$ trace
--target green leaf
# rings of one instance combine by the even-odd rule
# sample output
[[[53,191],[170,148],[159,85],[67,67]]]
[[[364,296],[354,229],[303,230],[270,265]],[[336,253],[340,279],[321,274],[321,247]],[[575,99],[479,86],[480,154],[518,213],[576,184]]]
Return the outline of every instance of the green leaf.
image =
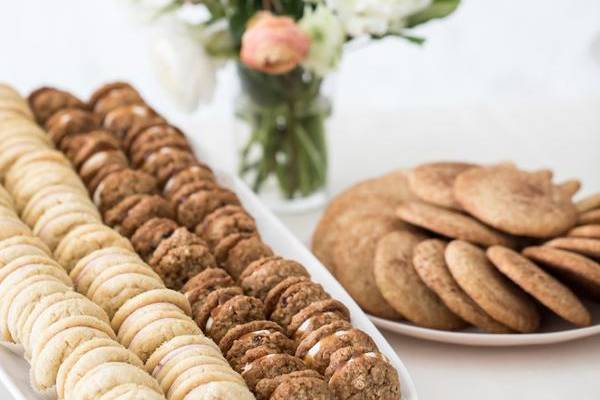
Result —
[[[428,7],[422,11],[416,14],[409,17],[407,21],[406,27],[409,28],[422,24],[430,20],[439,18],[443,18],[449,15],[454,12],[460,3],[460,0],[433,0],[432,4]]]

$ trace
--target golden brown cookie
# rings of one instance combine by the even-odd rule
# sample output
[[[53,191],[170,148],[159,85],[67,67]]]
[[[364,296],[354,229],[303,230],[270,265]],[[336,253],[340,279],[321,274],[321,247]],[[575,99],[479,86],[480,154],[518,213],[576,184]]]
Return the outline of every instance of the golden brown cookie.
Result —
[[[576,202],[576,207],[578,212],[583,213],[595,209],[600,208],[600,193],[595,193],[580,200]]]
[[[413,199],[414,195],[410,192],[406,172],[399,170],[387,174],[380,177],[372,178],[354,185],[347,189],[336,197],[328,206],[321,218],[313,234],[311,245],[312,251],[329,270],[335,272],[334,252],[335,242],[340,232],[344,231],[346,226],[351,225],[355,221],[373,216],[393,215],[394,207],[401,202],[409,199]]]
[[[465,241],[456,240],[449,243],[445,252],[445,259],[451,273],[461,288],[482,308],[493,318],[512,329],[521,332],[534,332],[539,327],[540,315],[534,302],[520,289],[515,286],[496,269],[487,258],[485,252],[479,248]]]
[[[600,224],[591,224],[589,225],[584,225],[578,226],[570,230],[566,235],[570,237],[574,237],[591,238],[600,239]]]
[[[581,213],[579,215],[577,219],[577,223],[580,225],[589,224],[600,224],[600,207],[599,209],[595,209]]]
[[[511,247],[515,247],[515,239],[481,223],[473,218],[458,212],[416,201],[402,203],[397,209],[396,213],[403,221],[450,238],[464,240],[483,245],[488,246],[499,244],[505,245]]]
[[[465,210],[480,220],[497,229],[516,235],[542,238],[556,236],[569,230],[576,222],[577,212],[571,198],[573,194],[571,185],[557,185],[552,182],[552,174],[548,171],[530,172],[522,171],[511,165],[503,165],[477,168],[466,171],[459,175],[455,181],[454,192],[457,199]]]
[[[339,232],[334,249],[334,253],[336,268],[336,277],[360,306],[367,312],[376,316],[389,319],[399,319],[400,315],[387,302],[381,294],[376,284],[373,269],[373,261],[378,240],[390,232],[403,228],[404,224],[390,217],[374,217],[356,221],[346,227],[343,231]]]
[[[600,239],[588,238],[566,237],[562,238],[556,238],[544,244],[548,246],[567,250],[597,259],[600,258]]]
[[[538,247],[528,247],[523,250],[524,255],[533,260],[540,263],[545,267],[550,269],[561,278],[580,289],[587,295],[600,300],[600,264],[586,257],[580,255],[573,252],[547,246],[540,246]]]
[[[433,162],[420,165],[411,170],[408,175],[408,182],[413,193],[423,201],[446,208],[459,209],[463,207],[455,200],[453,190],[455,178],[461,173],[476,166],[475,164],[460,162]]]
[[[447,243],[441,240],[435,239],[430,239],[421,242],[414,248],[413,255],[413,263],[416,271],[425,284],[434,292],[435,292],[449,309],[464,320],[481,329],[487,332],[494,333],[507,333],[511,331],[508,328],[492,318],[464,292],[456,282],[452,276],[445,261],[444,254]]]
[[[591,317],[589,312],[571,290],[528,259],[513,250],[500,246],[492,246],[487,251],[487,256],[501,272],[520,287],[547,307],[566,320],[578,326],[586,326],[591,324]]]
[[[387,300],[389,304],[408,320],[420,326],[432,328],[449,330],[462,328],[467,324],[448,309],[436,294],[429,289],[421,280],[415,270],[412,260],[414,247],[426,237],[406,232],[393,232],[380,239],[377,245],[374,262],[374,274],[376,283],[383,297]]]

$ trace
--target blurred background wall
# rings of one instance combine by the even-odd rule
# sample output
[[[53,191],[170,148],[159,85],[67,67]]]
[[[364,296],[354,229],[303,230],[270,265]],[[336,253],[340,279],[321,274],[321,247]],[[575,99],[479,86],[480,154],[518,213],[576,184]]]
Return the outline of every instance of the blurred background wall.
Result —
[[[388,38],[369,47],[355,46],[345,58],[335,81],[335,114],[331,121],[330,138],[332,149],[332,190],[336,191],[359,178],[428,159],[447,158],[464,158],[477,161],[514,160],[526,167],[555,167],[560,178],[575,176],[584,178],[584,191],[600,190],[600,2],[596,0],[464,0],[457,13],[449,19],[427,25],[416,32],[429,39],[423,48]],[[0,3],[0,80],[12,83],[25,92],[44,84],[65,87],[85,97],[102,82],[113,79],[127,79],[137,85],[153,105],[183,126],[222,166],[233,167],[231,107],[238,87],[233,68],[226,68],[219,74],[219,87],[214,103],[191,115],[178,113],[164,94],[155,78],[148,51],[152,30],[129,5],[130,1],[102,0],[24,0]]]

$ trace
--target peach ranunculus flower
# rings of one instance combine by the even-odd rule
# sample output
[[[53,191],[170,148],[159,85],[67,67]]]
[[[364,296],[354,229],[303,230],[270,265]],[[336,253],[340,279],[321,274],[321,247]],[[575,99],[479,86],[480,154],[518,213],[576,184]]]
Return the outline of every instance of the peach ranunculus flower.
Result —
[[[249,21],[247,29],[243,35],[240,58],[243,63],[252,69],[271,74],[282,74],[290,71],[303,61],[308,54],[310,46],[310,37],[302,31],[292,18],[283,16],[277,16],[265,11],[258,13]]]

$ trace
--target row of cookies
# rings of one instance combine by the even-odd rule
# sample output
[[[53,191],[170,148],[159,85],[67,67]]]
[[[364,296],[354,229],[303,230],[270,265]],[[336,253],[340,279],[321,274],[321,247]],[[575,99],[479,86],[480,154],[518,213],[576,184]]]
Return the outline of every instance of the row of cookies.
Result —
[[[114,225],[121,231],[132,237],[137,249],[145,249],[140,252],[163,277],[174,286],[179,281],[186,278],[186,273],[196,273],[201,268],[216,266],[213,258],[204,245],[202,240],[184,227],[179,228],[176,223],[168,219],[170,214],[160,211],[160,207],[146,207],[141,210],[139,205],[151,199],[150,194],[127,194],[113,207],[108,206],[104,213],[106,222]],[[216,319],[215,328],[206,330],[208,334],[217,341],[233,327],[241,323],[265,319],[260,300],[241,295],[241,291],[238,287],[237,298],[231,302],[233,314],[222,313],[221,317]],[[298,379],[285,382],[272,390],[275,398],[290,390],[289,385],[302,384],[301,390],[295,394],[299,398],[305,395],[311,398],[330,398],[327,386],[315,372],[312,376],[299,376]],[[306,369],[301,360],[284,353],[280,355],[279,362],[287,362],[289,366],[283,365],[279,368],[262,368],[263,378],[270,379],[292,371],[288,368]],[[113,175],[121,176],[128,169],[124,168],[119,171],[115,171],[101,182],[96,191],[110,187],[108,193],[113,193],[113,185],[107,186],[106,182]],[[243,373],[248,382],[259,381],[258,368],[254,368],[251,375]],[[94,195],[99,201],[99,207],[108,204],[106,196]],[[133,215],[138,215],[136,224],[127,224]],[[165,255],[172,259],[163,265],[159,262]],[[160,371],[156,377],[162,382],[169,382],[168,377],[162,378]],[[277,363],[278,359],[264,358],[263,362]],[[292,342],[286,337],[282,335],[288,343],[287,349],[291,347]],[[244,313],[251,306],[255,306],[254,310],[251,309]],[[114,190],[125,185],[116,185]],[[192,301],[193,306],[197,306],[197,301]],[[155,236],[160,242],[152,241]],[[127,229],[130,225],[137,229]],[[81,132],[71,132],[71,134],[78,134]],[[223,304],[224,309],[229,305]],[[206,324],[199,324],[204,328]]]
[[[203,241],[184,227],[179,228],[176,223],[166,218],[164,214],[155,214],[147,222],[143,221],[135,231],[128,231],[133,237],[133,241],[136,246],[159,272],[163,272],[174,286],[179,279],[186,278],[186,273],[195,272],[209,261],[211,266],[216,265],[214,259],[203,247]],[[241,296],[241,289],[237,288],[238,298],[231,302],[233,314],[222,313],[222,317],[216,319],[215,329],[208,329],[207,333],[218,341],[231,327],[243,322],[259,322],[255,319],[264,319],[263,307],[259,300],[245,296]],[[309,397],[320,398],[329,398],[329,391],[326,384],[316,374],[307,378],[299,375],[298,379],[282,383],[281,388],[274,388],[273,395],[278,396],[289,390],[288,386],[302,383],[302,389],[295,396],[301,396],[305,392]],[[119,222],[119,215],[130,216],[136,212],[125,205],[132,196],[124,198],[119,205],[105,212],[105,219],[122,228],[124,224]],[[279,362],[290,362],[289,368],[306,369],[301,360],[284,353],[280,355]],[[264,378],[268,379],[285,374],[287,370],[283,364],[280,368],[261,368]],[[158,260],[161,253],[168,253],[173,260],[163,268],[153,260]],[[262,362],[277,362],[277,358],[272,361],[270,357],[262,359]],[[253,369],[254,381],[258,380],[257,369]],[[197,305],[199,298],[195,297],[192,302],[193,307]],[[151,208],[146,211],[146,216],[156,212]],[[293,344],[288,338],[284,336],[288,343],[287,349]],[[254,306],[254,310],[244,313],[250,306]],[[155,236],[161,241],[152,240]],[[223,304],[225,310],[229,304]],[[179,257],[172,257],[178,253]],[[205,323],[200,325],[205,328]]]
[[[109,318],[102,308],[80,294],[73,291],[73,283],[61,265],[52,258],[52,252],[46,244],[32,233],[30,229],[17,215],[17,204],[23,209],[23,203],[13,200],[11,194],[0,186],[0,210],[3,228],[0,240],[0,281],[1,313],[0,322],[3,341],[21,346],[26,359],[31,363],[31,384],[35,390],[44,394],[50,394],[56,389],[60,398],[71,399],[113,398],[117,392],[127,396],[139,393],[149,399],[165,399],[156,381],[144,371],[143,363],[136,355],[119,344],[111,327]],[[40,131],[32,122],[31,113],[25,101],[11,87],[0,85],[0,150],[5,154],[27,142],[31,152],[47,145],[40,136]],[[11,162],[3,167],[3,172],[12,176],[16,163]],[[36,138],[28,142],[11,140],[14,136]],[[22,186],[16,185],[15,190],[22,195],[25,191],[19,190]],[[106,379],[99,380],[100,375]]]
[[[216,347],[200,330],[191,318],[189,302],[180,293],[166,288],[159,275],[136,254],[128,240],[102,223],[101,216],[87,194],[87,190],[63,153],[51,150],[46,143],[44,148],[29,152],[19,158],[5,176],[5,181],[11,183],[18,195],[22,185],[28,186],[26,178],[39,175],[58,178],[39,180],[37,192],[28,198],[20,197],[27,202],[21,204],[20,209],[24,216],[27,209],[34,229],[54,252],[55,256],[62,261],[74,282],[76,289],[102,307],[109,317],[118,340],[145,363],[160,346],[181,336],[191,336]],[[215,362],[220,363],[229,384],[222,383],[208,372],[212,363],[198,360],[197,364],[187,364],[187,369],[178,369],[169,384],[159,382],[168,398],[183,398],[190,392],[204,390],[227,393],[234,385],[236,392],[245,393],[244,398],[253,398],[240,376],[232,370],[222,357]],[[185,356],[191,360],[198,355],[192,352]],[[199,390],[199,386],[211,383],[210,387]],[[61,119],[68,124],[68,118]],[[53,114],[48,120],[53,121]]]
[[[305,340],[297,341],[296,355],[304,360],[306,365],[323,374],[329,365],[331,353],[344,348],[343,354],[352,355],[352,363],[339,363],[335,376],[326,376],[336,398],[346,398],[360,392],[363,397],[394,398],[398,396],[397,374],[379,353],[372,339],[363,332],[351,327],[345,306],[329,297],[321,286],[309,280],[306,270],[295,262],[272,256],[271,250],[261,240],[253,220],[243,209],[234,193],[218,185],[210,175],[189,173],[198,163],[180,130],[163,123],[156,124],[147,105],[119,107],[108,112],[106,118],[116,115],[112,122],[119,119],[121,129],[127,127],[126,121],[131,121],[137,107],[146,107],[145,116],[130,124],[125,133],[114,132],[126,139],[123,148],[132,164],[155,176],[164,195],[174,205],[177,221],[204,238],[214,253],[217,264],[244,288],[247,295],[255,296],[264,302],[264,315],[281,326],[290,334],[306,321],[301,330],[307,336]],[[253,311],[258,319],[262,314],[260,303],[234,294],[236,288],[227,286],[222,292],[216,289],[198,309],[196,321],[221,344],[232,325],[227,316],[238,317],[248,311]],[[378,383],[368,380],[369,384],[361,390],[347,385],[353,381],[360,381],[359,375],[367,370],[380,371],[384,379]],[[250,371],[262,370],[261,363],[273,361],[269,355],[249,363]],[[110,95],[112,85],[101,88],[98,92]],[[201,284],[200,294],[212,284]],[[203,280],[194,278],[189,283]],[[249,310],[244,305],[254,304]],[[249,352],[249,357],[259,352]],[[161,168],[152,168],[155,163]],[[253,388],[253,379],[248,384]],[[338,379],[344,375],[343,383]],[[226,284],[227,278],[220,282]],[[92,98],[103,98],[97,95]]]
[[[571,198],[580,186],[578,181],[568,181],[559,185],[552,184],[552,173],[546,170],[532,173],[520,170],[511,164],[484,167],[471,164],[442,162],[421,165],[406,173],[401,171],[356,185],[334,200],[322,218],[313,237],[313,251],[334,273],[363,307],[375,315],[390,319],[404,318],[420,326],[439,329],[459,329],[471,324],[487,332],[531,332],[539,329],[540,315],[536,302],[572,323],[582,326],[591,324],[590,314],[578,297],[580,286],[598,285],[594,281],[600,272],[600,265],[575,253],[565,254],[559,264],[533,257],[533,253],[556,253],[566,239],[555,239],[545,243],[550,236],[569,231],[577,221],[576,207]],[[578,252],[593,257],[599,253],[579,248]],[[358,277],[354,282],[348,279],[349,270]],[[518,253],[523,247],[529,259]],[[329,243],[333,249],[324,247],[322,243]],[[544,242],[544,247],[531,247]],[[357,274],[361,266],[364,274]]]
[[[161,160],[162,169],[145,168],[147,172],[159,171],[163,173],[156,177],[164,193],[175,206],[180,222],[187,221],[186,225],[205,237],[210,248],[215,252],[217,264],[238,278],[253,260],[262,259],[253,270],[262,270],[257,274],[246,274],[247,285],[260,287],[257,291],[265,294],[285,278],[293,278],[278,287],[272,301],[274,308],[270,314],[278,322],[288,325],[293,317],[313,301],[322,300],[311,312],[316,315],[313,324],[321,320],[321,325],[304,324],[313,331],[331,321],[326,319],[344,315],[345,307],[329,298],[319,285],[305,281],[308,275],[302,266],[287,260],[271,257],[271,250],[260,241],[254,221],[241,207],[234,194],[217,186],[209,170],[196,161],[180,132],[166,124],[153,122],[153,117],[146,123],[143,116],[152,115],[152,111],[144,105],[123,105],[106,113],[105,120],[120,127],[114,135],[123,139],[123,147],[128,148],[132,163],[144,168],[148,161]],[[207,332],[219,343],[236,323],[245,328],[265,323],[262,301],[241,295],[240,287],[229,287],[233,282],[229,276],[228,287],[212,287],[209,282],[194,286],[203,281],[203,272],[185,287],[195,309],[194,315],[202,328],[208,325]],[[157,241],[174,235],[175,230],[186,230],[163,216],[157,215],[137,229],[132,238],[134,245],[142,254],[149,255],[156,252]],[[323,339],[339,331],[340,340],[334,344],[338,347],[364,338],[364,333],[354,330],[345,336],[341,333],[350,329],[347,322],[330,331],[319,332]],[[398,395],[396,372],[380,357],[364,356],[365,366],[373,360],[387,373],[396,376],[383,384],[392,387],[391,395]],[[273,355],[255,360],[256,368],[251,368],[252,372],[270,370],[259,366],[263,363],[286,362],[298,369],[298,360],[281,354],[272,361]],[[97,92],[109,94],[114,91],[125,91],[125,85],[108,85]],[[290,374],[289,378],[295,378],[276,390],[284,391],[295,382],[301,382],[305,377]],[[259,355],[270,346],[266,342],[261,349],[245,348],[251,357]],[[174,276],[188,277],[182,272],[190,269],[171,265]],[[309,380],[314,386],[311,390],[323,391],[315,376]],[[197,219],[181,218],[188,211]],[[287,310],[276,307],[280,298]],[[180,237],[198,237],[188,231]],[[121,215],[132,214],[124,206]],[[292,268],[279,268],[287,263],[292,263]],[[190,196],[195,201],[185,203],[186,196]],[[278,374],[288,376],[282,366]],[[290,290],[288,296],[281,296],[289,286]],[[356,353],[352,357],[359,358],[364,353]],[[367,336],[366,340],[374,351],[372,343]],[[273,351],[280,350],[277,346],[271,345]],[[305,312],[305,320],[313,315]],[[227,279],[216,279],[224,284]],[[103,98],[94,94],[93,99]],[[249,383],[254,386],[255,377]],[[136,112],[141,107],[146,111]],[[205,271],[212,274],[213,268]],[[181,266],[187,264],[180,259]],[[260,277],[267,277],[266,283]],[[240,358],[246,354],[236,354]],[[290,304],[286,302],[295,298]]]
[[[169,219],[170,214],[160,211],[160,207],[139,207],[154,197],[140,189],[141,193],[134,193],[142,186],[134,185],[131,192],[127,191],[128,174],[139,174],[143,180],[145,173],[124,167],[114,171],[101,180],[95,191],[99,195],[94,195],[107,223],[112,223],[122,232],[132,237],[133,243],[161,276],[173,286],[181,286],[187,279],[187,274],[194,274],[207,267],[216,265],[214,258],[199,237]],[[240,295],[232,308],[240,315],[225,315],[214,325],[219,325],[219,329],[209,329],[208,334],[217,341],[232,327],[245,320],[254,322],[256,313],[243,314],[249,300],[258,308],[263,308],[259,300]],[[302,383],[301,390],[294,395],[301,397],[305,394],[312,398],[330,398],[328,386],[316,374],[307,378],[282,383],[281,387],[273,388],[273,396],[280,396],[290,389],[286,386]],[[166,375],[164,366],[152,372],[162,384],[168,386],[172,380],[172,373]],[[269,379],[285,374],[286,369],[283,365],[279,368],[263,368],[264,378]],[[281,358],[297,369],[306,369],[301,360],[286,354],[281,354]],[[128,309],[126,304],[115,315],[113,322],[121,338],[121,331],[127,324],[119,325],[121,310]],[[67,138],[75,136],[83,136],[86,132],[70,131],[69,134],[50,136]],[[131,219],[132,215],[136,215],[136,221],[131,224],[126,223]],[[186,363],[173,364],[175,371]],[[266,358],[262,361],[277,362],[277,359]],[[169,398],[174,391],[165,389]],[[256,368],[253,380],[259,380]],[[105,196],[101,194],[104,190],[113,196]],[[60,129],[54,124],[54,131]],[[94,157],[94,151],[87,156]],[[154,198],[163,199],[155,194]],[[127,335],[123,335],[123,339],[127,340]],[[166,262],[160,262],[164,257]]]

